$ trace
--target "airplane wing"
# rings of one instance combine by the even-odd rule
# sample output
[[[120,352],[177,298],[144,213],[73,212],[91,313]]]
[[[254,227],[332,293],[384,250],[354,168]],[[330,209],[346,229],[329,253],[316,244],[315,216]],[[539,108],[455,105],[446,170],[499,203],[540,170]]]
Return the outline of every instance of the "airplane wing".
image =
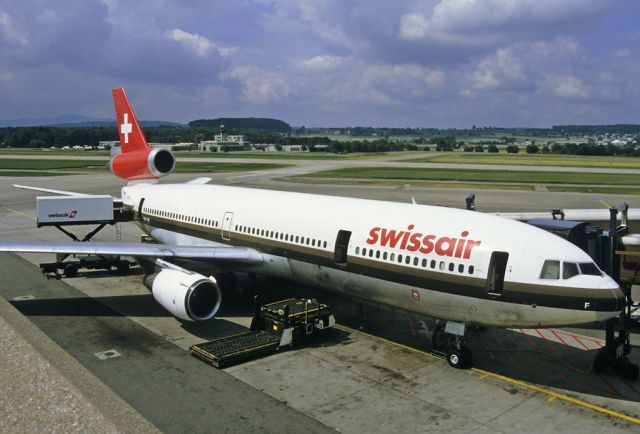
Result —
[[[564,209],[564,219],[568,220],[587,221],[591,222],[600,221],[609,221],[610,215],[609,209]],[[542,218],[553,218],[553,214],[552,211],[545,211],[543,212],[509,212],[487,213],[486,214],[498,216],[514,220],[525,221]],[[634,209],[628,209],[628,220],[640,220],[640,209]],[[620,220],[620,214],[617,219]]]
[[[152,244],[117,242],[62,242],[40,241],[10,241],[8,242],[0,242],[0,252],[46,253],[108,255],[139,256],[159,258],[174,258],[208,260],[214,262],[225,262],[229,261],[249,265],[257,265],[263,262],[263,257],[257,250],[241,247],[218,247],[184,246],[161,244]]]

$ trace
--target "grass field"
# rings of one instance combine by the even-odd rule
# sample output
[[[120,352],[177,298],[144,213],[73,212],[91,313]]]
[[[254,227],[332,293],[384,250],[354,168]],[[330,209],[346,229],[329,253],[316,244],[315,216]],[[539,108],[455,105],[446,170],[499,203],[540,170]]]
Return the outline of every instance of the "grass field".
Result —
[[[330,160],[374,158],[392,155],[402,155],[404,152],[382,153],[361,153],[339,154],[315,152],[266,152],[258,151],[236,152],[207,152],[179,150],[177,151],[172,151],[178,158],[182,157],[189,158],[206,158],[233,159],[237,158],[252,159],[304,160]],[[63,150],[59,149],[53,150],[33,149],[11,148],[1,148],[0,155],[41,155],[45,157],[50,155],[61,156],[102,156],[107,157],[110,155],[109,151],[86,150]],[[406,155],[411,155],[408,151]]]
[[[101,150],[68,150],[56,149],[26,148],[0,148],[0,155],[41,155],[45,156],[49,155],[88,156],[103,156],[107,157],[111,154],[109,151]]]
[[[535,166],[590,167],[613,168],[635,168],[640,169],[640,159],[632,157],[588,156],[564,155],[546,155],[512,154],[500,153],[496,154],[480,153],[466,153],[450,153],[405,161],[417,162],[440,163],[475,164],[522,165]]]
[[[640,174],[609,174],[565,172],[527,171],[466,170],[436,169],[420,169],[395,167],[389,168],[359,167],[317,172],[302,176],[312,178],[352,178],[418,180],[432,180],[472,182],[515,183],[548,184],[575,184],[598,185],[640,185]]]
[[[180,162],[176,167],[175,173],[216,173],[239,172],[245,172],[261,170],[270,170],[290,167],[292,166],[287,164],[265,163],[212,163],[206,162],[202,163],[196,162]]]
[[[290,160],[338,160],[381,157],[390,155],[387,153],[362,153],[340,154],[313,152],[263,152],[259,151],[237,152],[210,152],[188,151],[175,151],[176,157],[214,158],[227,159],[235,158],[242,159],[267,159]]]
[[[31,159],[0,159],[0,169],[23,170],[52,170],[93,169],[91,170],[101,169],[108,170],[106,162],[100,161],[77,160]]]
[[[0,177],[34,177],[57,176],[62,176],[67,175],[72,172],[63,172],[65,171],[57,172],[52,172],[40,170],[36,171],[30,171],[22,170],[24,171],[16,170],[0,170]]]
[[[4,170],[0,174],[1,177],[3,173],[12,174],[7,176],[38,176],[38,172],[20,172],[22,174],[17,174],[20,170],[36,170],[40,171],[55,170],[64,171],[72,173],[87,171],[107,171],[108,167],[105,162],[97,161],[69,160],[5,159],[0,159],[0,169]],[[214,173],[237,172],[278,169],[291,166],[286,164],[266,163],[226,163],[222,162],[218,163],[201,162],[182,162],[176,166],[176,173],[194,173],[203,172]],[[52,175],[49,172],[47,176]]]

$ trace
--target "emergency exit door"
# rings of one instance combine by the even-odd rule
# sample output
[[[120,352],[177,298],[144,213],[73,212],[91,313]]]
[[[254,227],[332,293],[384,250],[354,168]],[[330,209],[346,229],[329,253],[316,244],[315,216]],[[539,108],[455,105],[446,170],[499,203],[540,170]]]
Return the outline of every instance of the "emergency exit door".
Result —
[[[235,214],[232,212],[225,212],[222,223],[222,239],[226,240],[230,240],[230,234],[232,227],[233,215]]]

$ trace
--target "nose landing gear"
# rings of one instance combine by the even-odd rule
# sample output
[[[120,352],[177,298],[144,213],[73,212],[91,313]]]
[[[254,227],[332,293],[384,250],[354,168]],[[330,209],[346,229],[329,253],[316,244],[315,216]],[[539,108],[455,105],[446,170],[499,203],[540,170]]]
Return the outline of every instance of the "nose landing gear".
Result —
[[[620,286],[625,293],[626,305],[619,318],[612,318],[606,322],[606,333],[605,346],[600,349],[593,363],[593,367],[594,371],[599,372],[609,367],[617,374],[626,379],[633,381],[637,380],[640,374],[640,369],[638,365],[631,363],[628,357],[631,351],[630,335],[632,302],[631,297],[631,285],[627,283]]]
[[[466,369],[471,367],[472,363],[472,353],[464,342],[465,328],[465,324],[449,321],[444,325],[438,325],[433,333],[432,342],[432,352],[437,355],[446,358],[449,364],[456,369]]]

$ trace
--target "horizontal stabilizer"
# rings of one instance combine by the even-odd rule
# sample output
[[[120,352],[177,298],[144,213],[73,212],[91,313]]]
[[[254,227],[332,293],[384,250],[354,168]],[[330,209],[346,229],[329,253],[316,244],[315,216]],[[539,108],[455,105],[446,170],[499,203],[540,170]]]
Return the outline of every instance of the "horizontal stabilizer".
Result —
[[[206,177],[202,177],[198,178],[185,182],[185,184],[194,185],[202,185],[206,184],[212,180],[212,178]]]
[[[82,193],[63,190],[59,190],[44,188],[28,186],[13,184],[13,187],[17,188],[22,189],[37,191],[55,194],[69,196],[93,196],[95,195]]]

